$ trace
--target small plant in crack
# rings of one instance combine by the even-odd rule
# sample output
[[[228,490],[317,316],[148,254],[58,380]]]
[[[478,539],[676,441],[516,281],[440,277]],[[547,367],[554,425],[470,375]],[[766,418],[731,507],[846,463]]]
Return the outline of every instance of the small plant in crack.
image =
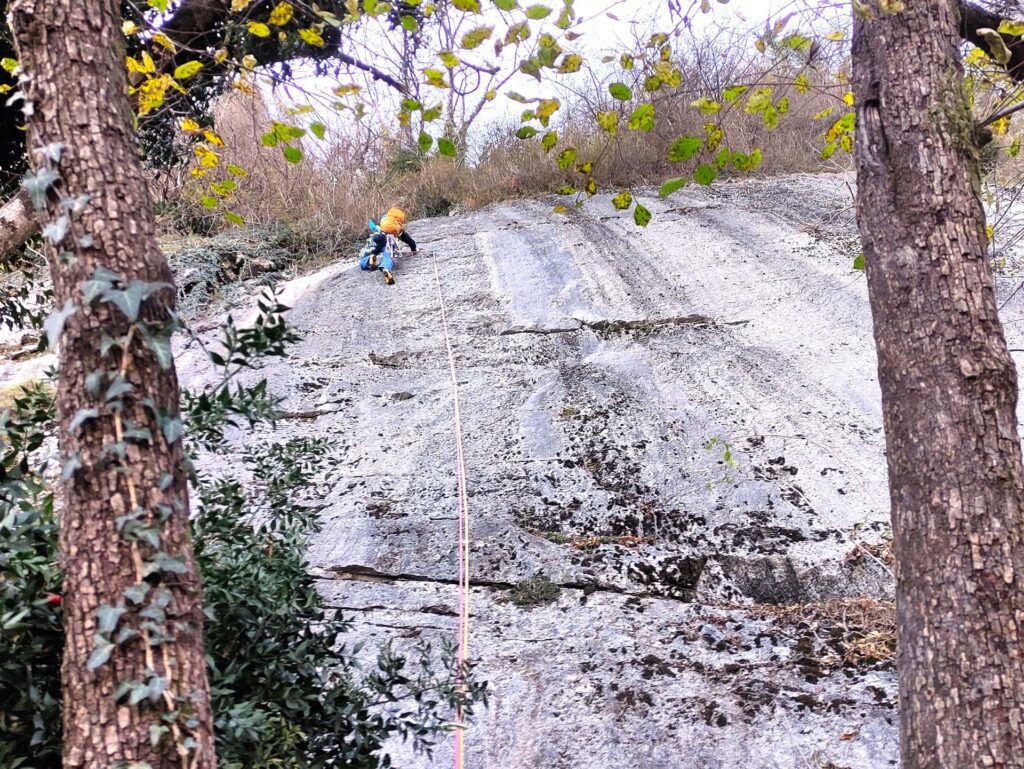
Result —
[[[571,418],[580,414],[580,409],[576,406],[569,404],[564,406],[563,406],[559,414],[561,418],[566,419]]]
[[[546,575],[538,574],[517,583],[511,591],[511,601],[520,608],[531,609],[538,606],[552,603],[556,601],[561,590],[561,586],[554,582]]]
[[[718,463],[725,468],[724,475],[707,482],[706,488],[710,489],[717,485],[728,484],[735,482],[735,476],[734,472],[739,466],[734,454],[734,447],[727,439],[721,436],[714,436],[705,442],[703,449],[711,456],[719,455]]]

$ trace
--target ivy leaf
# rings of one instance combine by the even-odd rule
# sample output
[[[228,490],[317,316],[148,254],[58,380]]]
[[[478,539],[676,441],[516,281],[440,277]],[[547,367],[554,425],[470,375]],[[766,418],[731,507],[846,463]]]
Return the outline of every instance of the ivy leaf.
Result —
[[[638,202],[634,210],[634,220],[637,225],[645,228],[651,220],[652,216],[649,210]]]
[[[412,35],[416,35],[419,31],[420,28],[419,23],[415,17],[410,15],[401,15],[401,25],[406,31]]]
[[[421,131],[418,138],[418,145],[422,153],[427,153],[433,145],[433,139],[430,135],[423,131]]]
[[[54,309],[50,314],[44,323],[43,329],[47,339],[47,344],[52,349],[57,343],[67,320],[76,312],[76,307],[71,299],[67,299],[62,309]]]
[[[114,648],[114,644],[108,639],[97,635],[94,644],[94,648],[87,661],[86,665],[86,669],[90,671],[94,671],[108,661]]]
[[[102,604],[96,611],[98,632],[105,636],[109,636],[115,629],[121,617],[125,612],[125,607],[116,607],[106,604]]]
[[[532,20],[540,20],[545,18],[552,13],[552,9],[546,6],[538,4],[529,6],[526,10],[526,16]]]
[[[95,408],[80,408],[75,414],[68,427],[68,432],[75,435],[78,429],[88,421],[98,418],[100,412]]]
[[[300,163],[303,158],[303,154],[300,148],[291,146],[287,146],[282,149],[283,156],[289,163],[296,164]]]
[[[688,179],[684,177],[677,177],[665,181],[659,189],[659,193],[660,197],[664,198],[683,187],[688,183]]]
[[[865,256],[863,252],[860,252],[855,258],[852,266],[854,270],[865,271]]]
[[[518,130],[516,134],[518,138],[523,140],[530,139],[538,133],[537,129],[531,126],[523,126]]]
[[[620,82],[616,82],[609,86],[609,91],[612,97],[620,101],[629,101],[633,96],[632,90],[626,85]]]
[[[22,185],[29,195],[35,210],[40,211],[46,207],[46,198],[48,190],[60,179],[60,175],[50,168],[42,168],[35,174],[26,175]]]
[[[704,143],[703,139],[696,137],[681,137],[674,142],[671,146],[668,153],[668,159],[673,162],[685,162],[693,158],[700,150]]]

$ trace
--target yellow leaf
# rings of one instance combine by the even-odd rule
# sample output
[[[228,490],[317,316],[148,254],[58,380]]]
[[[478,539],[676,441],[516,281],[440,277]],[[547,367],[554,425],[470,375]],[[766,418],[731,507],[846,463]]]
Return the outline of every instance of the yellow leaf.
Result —
[[[258,22],[249,22],[247,25],[248,32],[254,36],[264,38],[270,35],[270,29],[266,24]]]
[[[272,11],[269,18],[269,24],[277,26],[282,26],[286,24],[293,18],[294,12],[293,6],[288,2],[280,2]]]
[[[853,106],[854,100],[854,96],[852,91],[844,94],[843,99],[844,103],[849,106]]]
[[[219,158],[216,153],[204,144],[199,144],[194,148],[194,152],[199,160],[201,167],[206,168],[211,168],[219,166]]]
[[[213,146],[218,147],[224,147],[225,144],[222,138],[216,133],[210,130],[204,130],[203,133],[204,138]]]
[[[257,65],[257,61],[254,55],[248,54],[243,57],[242,61],[242,65],[245,69],[250,70],[255,69]]]
[[[541,99],[535,112],[535,113],[538,118],[546,118],[552,116],[561,106],[559,99]]]
[[[146,115],[159,107],[163,104],[167,90],[173,82],[170,76],[165,74],[157,78],[149,78],[138,88],[139,102],[139,115]]]
[[[207,172],[207,169],[199,168],[193,168],[190,172],[193,177],[197,178],[201,178],[205,176]]]
[[[156,70],[154,62],[148,52],[143,51],[141,55],[142,57],[142,71],[145,73],[155,73]]]
[[[325,46],[326,44],[320,32],[314,28],[299,29],[299,36],[308,44],[312,46],[321,48]]]
[[[232,0],[231,5],[231,12],[238,12],[244,10],[251,2],[251,0]]]
[[[361,89],[361,86],[353,84],[346,84],[344,85],[340,85],[334,89],[334,94],[341,97],[358,93]]]
[[[228,57],[228,52],[226,48],[221,48],[215,53],[214,58],[214,63],[217,64],[223,63]]]
[[[846,36],[846,32],[843,30],[835,30],[825,35],[826,39],[833,41],[840,41],[844,40]]]
[[[133,21],[124,21],[122,25],[122,33],[127,36],[133,35],[138,32],[139,28]]]
[[[190,133],[197,133],[202,130],[200,125],[193,118],[185,118],[182,122],[180,127],[183,132]]]
[[[152,38],[153,42],[161,46],[172,53],[176,53],[177,50],[175,45],[171,39],[163,32],[156,32]]]

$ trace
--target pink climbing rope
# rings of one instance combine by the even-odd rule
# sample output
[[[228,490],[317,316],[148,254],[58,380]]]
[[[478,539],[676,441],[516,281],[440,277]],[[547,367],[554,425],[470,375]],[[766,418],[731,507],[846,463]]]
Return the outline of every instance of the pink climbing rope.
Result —
[[[447,313],[436,256],[432,249],[431,256],[436,284],[444,338],[448,359],[453,393],[457,488],[459,501],[458,530],[458,558],[459,580],[458,615],[459,635],[458,644],[459,686],[465,691],[465,682],[462,678],[462,673],[468,659],[469,649],[470,588],[469,571],[470,552],[469,511],[466,470],[463,446],[459,389],[455,358],[450,337]],[[455,728],[455,769],[465,769],[465,728],[463,711],[460,707],[456,713]]]

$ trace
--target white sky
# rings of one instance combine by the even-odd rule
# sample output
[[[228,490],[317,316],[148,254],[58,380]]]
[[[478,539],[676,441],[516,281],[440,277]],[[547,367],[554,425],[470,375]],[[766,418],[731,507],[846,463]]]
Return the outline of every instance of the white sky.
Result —
[[[668,2],[663,0],[576,0],[574,6],[577,18],[585,21],[573,29],[583,34],[578,40],[564,47],[586,54],[593,61],[600,52],[614,49],[623,50],[637,35],[645,39],[653,30],[669,28]],[[696,13],[694,28],[712,30],[716,26],[748,28],[760,25],[781,9],[789,10],[796,0],[730,0],[726,3],[713,0],[713,11],[708,14]],[[543,85],[524,75],[517,75],[504,90],[517,90],[528,96],[552,96],[552,84],[546,79]],[[482,124],[519,113],[524,107],[500,95],[487,109],[481,120]],[[310,91],[323,94],[323,103],[329,103],[334,97],[330,94],[337,82],[329,78],[315,79],[304,79],[303,86]],[[343,130],[348,120],[338,115],[324,114],[324,109],[318,109],[318,118],[333,130]],[[288,99],[289,88],[278,90],[277,95],[284,103],[301,104],[310,101],[307,96],[294,91]],[[546,4],[558,10],[559,3],[555,0],[548,0]],[[366,119],[381,121],[382,115],[369,115]],[[342,77],[340,82],[351,82],[353,78]],[[680,4],[686,5],[689,0],[680,0]]]

